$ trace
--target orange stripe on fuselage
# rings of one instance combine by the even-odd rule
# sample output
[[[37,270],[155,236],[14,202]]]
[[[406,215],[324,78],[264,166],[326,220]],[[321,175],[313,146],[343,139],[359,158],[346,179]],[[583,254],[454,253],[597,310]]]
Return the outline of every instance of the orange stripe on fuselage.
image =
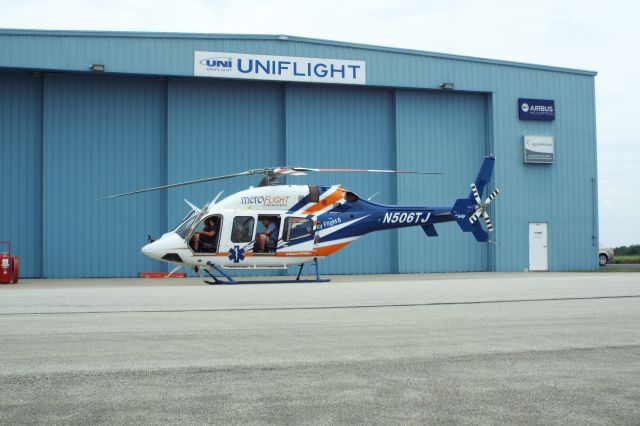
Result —
[[[319,211],[328,206],[338,201],[342,198],[344,192],[343,188],[336,188],[335,191],[319,201],[315,203],[303,211],[302,214],[312,214]]]
[[[314,252],[315,256],[326,256],[330,255],[343,248],[352,242],[350,241],[346,242],[345,242],[327,246],[321,247],[314,249]]]

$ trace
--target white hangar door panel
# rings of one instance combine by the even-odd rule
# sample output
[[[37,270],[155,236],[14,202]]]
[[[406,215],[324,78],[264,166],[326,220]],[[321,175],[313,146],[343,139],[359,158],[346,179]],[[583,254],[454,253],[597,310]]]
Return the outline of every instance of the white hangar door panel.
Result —
[[[436,176],[412,175],[401,175],[397,177],[398,203],[405,204],[452,206],[456,199],[468,196],[471,184],[476,176],[487,149],[487,126],[486,99],[484,95],[405,90],[397,90],[396,95],[396,119],[397,167],[401,169],[445,172]],[[438,237],[428,237],[418,228],[403,229],[398,232],[398,259],[400,272],[428,272],[483,271],[488,269],[487,243],[477,243],[471,233],[463,233],[455,222],[436,225]]]

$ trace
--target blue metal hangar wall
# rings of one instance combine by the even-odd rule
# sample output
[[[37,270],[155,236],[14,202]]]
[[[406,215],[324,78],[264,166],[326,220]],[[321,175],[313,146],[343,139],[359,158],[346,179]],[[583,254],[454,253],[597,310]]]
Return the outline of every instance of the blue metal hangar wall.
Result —
[[[468,271],[521,271],[541,264],[538,268],[553,271],[597,268],[598,235],[594,72],[285,36],[265,36],[1,30],[0,39],[0,240],[10,240],[14,252],[21,257],[23,277],[128,277],[145,270],[162,270],[164,266],[139,254],[148,234],[156,236],[172,228],[187,210],[183,197],[201,206],[221,190],[228,194],[256,184],[250,177],[99,202],[97,197],[157,185],[268,166],[395,168],[446,172],[440,176],[409,176],[326,174],[289,179],[289,183],[341,184],[366,198],[378,192],[377,202],[446,205],[467,194],[483,157],[491,152],[497,159],[492,185],[503,192],[490,210],[497,230],[491,235],[498,244],[480,244],[452,223],[438,227],[439,238],[427,238],[419,228],[369,234],[323,262],[324,273],[396,273]],[[533,224],[546,224],[546,236],[532,228]],[[537,232],[547,239],[533,251]]]

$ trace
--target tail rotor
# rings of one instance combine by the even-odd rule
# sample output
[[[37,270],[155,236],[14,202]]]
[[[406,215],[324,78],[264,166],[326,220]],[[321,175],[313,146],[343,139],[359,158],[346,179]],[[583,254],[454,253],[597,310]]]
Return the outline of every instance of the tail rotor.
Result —
[[[499,194],[499,189],[496,188],[487,198],[483,203],[475,183],[471,183],[471,189],[476,205],[475,210],[473,214],[469,216],[469,221],[472,225],[478,221],[481,216],[485,223],[488,232],[492,232],[494,228],[489,215],[487,212],[488,207]]]
[[[497,188],[483,201],[481,197],[485,188],[491,180],[495,159],[492,155],[485,156],[485,158],[475,180],[471,185],[471,191],[468,197],[456,200],[451,210],[454,219],[460,227],[463,232],[471,232],[478,242],[490,242],[489,233],[494,231],[494,227],[487,210],[489,206],[499,194],[500,192]],[[480,218],[482,218],[486,226],[486,231],[481,224]]]

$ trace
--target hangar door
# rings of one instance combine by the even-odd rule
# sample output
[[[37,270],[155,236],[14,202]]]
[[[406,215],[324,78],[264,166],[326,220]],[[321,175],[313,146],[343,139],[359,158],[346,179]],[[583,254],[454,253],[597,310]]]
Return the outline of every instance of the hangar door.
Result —
[[[393,112],[393,92],[388,90],[363,88],[302,85],[286,85],[286,159],[288,164],[293,166],[388,169],[395,168]],[[323,273],[395,273],[396,261],[392,248],[395,240],[395,231],[385,231],[367,235],[343,249],[338,253],[323,260]],[[366,198],[378,193],[374,201],[384,203],[393,202],[395,194],[393,177],[383,174],[322,173],[300,178],[289,178],[290,183],[315,183],[325,186],[340,184]]]
[[[168,90],[168,182],[178,182],[233,173],[245,170],[283,164],[283,120],[281,87],[272,84],[260,82],[221,81],[213,79],[170,79]],[[177,188],[167,191],[169,220],[172,225],[183,217],[188,209],[183,199],[187,199],[200,206],[212,200],[219,191],[224,190],[222,198],[257,184],[261,178],[253,176]]]
[[[441,171],[446,174],[435,176],[398,175],[398,202],[405,204],[423,204],[441,206],[452,206],[456,198],[468,197],[470,187],[487,152],[486,107],[486,97],[482,95],[420,91],[398,90],[396,94],[397,159],[399,168],[430,171]],[[399,272],[416,272],[485,271],[488,267],[486,243],[477,243],[470,233],[462,233],[456,223],[447,223],[436,226],[439,238],[427,238],[419,228],[400,230],[398,234],[398,252]]]
[[[158,235],[165,230],[166,217],[165,196],[162,191],[106,201],[98,201],[98,197],[162,184],[166,181],[165,130],[165,82],[152,79],[46,75],[44,86],[44,277],[112,277],[135,276],[142,270],[158,270],[159,264],[139,254],[140,247],[145,244],[147,234]]]
[[[42,203],[41,182],[41,134],[42,126],[41,117],[42,111],[41,106],[42,78],[29,75],[12,75],[0,74],[0,241],[10,240],[12,253],[20,258],[20,277],[39,277],[41,273],[41,243],[42,239],[41,214]]]

